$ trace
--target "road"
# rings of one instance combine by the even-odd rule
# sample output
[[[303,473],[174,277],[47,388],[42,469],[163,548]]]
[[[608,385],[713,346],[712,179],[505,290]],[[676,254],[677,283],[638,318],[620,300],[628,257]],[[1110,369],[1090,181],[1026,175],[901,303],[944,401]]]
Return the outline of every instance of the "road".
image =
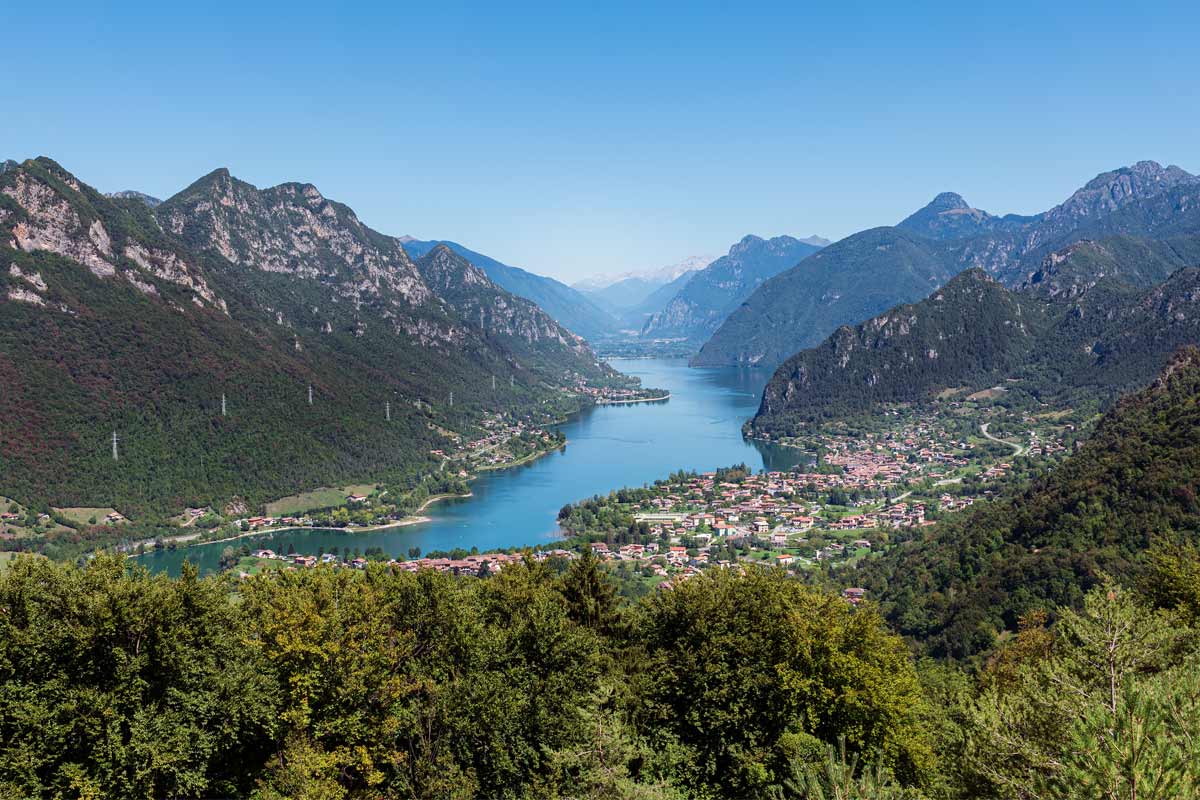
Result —
[[[988,427],[990,423],[983,423],[981,426],[981,431],[984,437],[988,439],[1008,446],[1014,449],[1013,457],[1019,457],[1024,455],[1028,447],[996,437],[988,433]]]

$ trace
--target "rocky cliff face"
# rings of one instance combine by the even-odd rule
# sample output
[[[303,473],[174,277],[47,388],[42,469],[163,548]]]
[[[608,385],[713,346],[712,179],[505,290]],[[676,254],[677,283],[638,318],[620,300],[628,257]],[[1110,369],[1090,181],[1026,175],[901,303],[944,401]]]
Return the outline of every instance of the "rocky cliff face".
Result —
[[[499,288],[484,272],[445,245],[434,247],[419,261],[412,261],[401,239],[379,233],[362,224],[350,208],[325,198],[313,185],[292,183],[261,190],[231,176],[227,170],[216,170],[154,210],[164,228],[232,265],[232,274],[247,270],[290,279],[305,286],[303,303],[283,303],[276,292],[265,308],[285,324],[329,329],[351,328],[358,337],[384,321],[395,335],[410,337],[431,348],[486,347],[503,341],[503,357],[514,364],[550,368],[552,363],[580,374],[596,373],[595,357],[583,340],[563,328],[534,304]]]
[[[133,190],[123,190],[118,192],[108,193],[106,196],[113,199],[126,200],[132,200],[142,203],[148,207],[153,208],[161,204],[162,200],[147,194]]]
[[[226,169],[214,171],[155,210],[164,227],[189,242],[214,250],[233,265],[320,281],[335,288],[342,298],[356,305],[382,298],[395,309],[429,302],[433,295],[398,241],[374,232],[362,224],[348,207],[327,200],[313,185],[290,183],[262,190],[232,177]]]
[[[138,240],[121,226],[111,232],[103,219],[101,198],[52,161],[41,159],[8,169],[0,179],[0,193],[9,199],[8,208],[0,208],[0,225],[7,223],[11,248],[27,253],[48,252],[83,265],[97,278],[125,282],[147,295],[162,295],[164,284],[183,289],[188,300],[196,306],[228,312],[225,301],[217,296],[202,272],[174,243]]]
[[[476,324],[487,336],[505,338],[514,346],[528,354],[538,349],[561,355],[564,359],[594,362],[595,356],[582,338],[564,328],[532,302],[508,293],[494,284],[483,271],[445,245],[438,245],[416,262],[417,271],[431,288],[464,319]]]
[[[516,296],[531,301],[566,328],[591,340],[611,335],[616,331],[617,321],[607,312],[598,307],[580,292],[559,281],[508,265],[452,241],[423,241],[405,236],[399,240],[412,258],[420,258],[439,245],[444,245],[483,271],[492,282]]]

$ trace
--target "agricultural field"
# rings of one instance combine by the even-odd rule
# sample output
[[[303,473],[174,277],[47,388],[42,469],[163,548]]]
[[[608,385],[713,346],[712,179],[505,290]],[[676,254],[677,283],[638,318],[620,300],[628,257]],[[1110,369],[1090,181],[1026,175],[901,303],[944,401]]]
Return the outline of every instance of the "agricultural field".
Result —
[[[374,483],[348,486],[340,489],[324,488],[282,498],[266,505],[266,515],[275,517],[300,515],[310,511],[341,506],[345,504],[348,497],[353,494],[368,495],[375,491],[377,487]]]
[[[87,525],[104,524],[108,515],[117,512],[113,507],[68,507],[66,508],[56,508],[52,510],[65,518],[80,525]],[[122,519],[114,524],[122,524],[127,521]]]

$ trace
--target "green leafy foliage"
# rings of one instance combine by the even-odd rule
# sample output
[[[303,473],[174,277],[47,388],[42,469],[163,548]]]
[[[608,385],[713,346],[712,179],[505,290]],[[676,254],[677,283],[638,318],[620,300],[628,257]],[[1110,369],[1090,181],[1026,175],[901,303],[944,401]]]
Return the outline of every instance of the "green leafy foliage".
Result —
[[[749,796],[780,780],[797,744],[810,735],[829,743],[843,736],[853,751],[878,753],[883,763],[910,782],[919,782],[931,765],[931,754],[913,716],[920,690],[906,650],[871,611],[857,612],[841,599],[811,589],[785,577],[781,571],[751,572],[741,578],[721,571],[710,578],[687,581],[649,601],[639,631],[654,688],[643,713],[662,732],[664,748],[675,742],[693,754],[684,769],[685,781],[693,787],[718,786],[723,796]]]
[[[1032,608],[1077,607],[1103,571],[1131,581],[1141,572],[1140,558],[1155,542],[1195,542],[1200,532],[1200,509],[1195,498],[1200,475],[1200,350],[1183,351],[1155,385],[1122,401],[1099,421],[1092,436],[1072,456],[1024,489],[943,522],[882,557],[864,563],[853,579],[881,599],[882,610],[901,632],[920,641],[935,654],[961,658],[990,649],[1002,631],[1015,629],[1020,616]],[[1187,604],[1188,577],[1184,574],[1174,584],[1163,583],[1164,598],[1175,598],[1171,604]]]
[[[562,574],[531,560],[477,581],[435,572],[407,573],[373,563],[364,571],[328,568],[265,572],[245,580],[154,577],[102,555],[83,568],[24,558],[0,575],[0,796],[171,797],[587,797],[668,798],[766,792],[789,776],[796,758],[820,758],[839,738],[870,767],[907,784],[928,779],[932,758],[917,714],[920,688],[904,647],[875,616],[773,572],[705,577],[637,607],[620,607],[594,563],[574,563]]]
[[[1178,627],[1174,619],[1141,605],[1130,593],[1109,582],[1088,593],[1081,611],[1064,610],[1049,655],[1021,660],[1007,680],[984,690],[973,703],[967,725],[966,767],[990,786],[986,796],[1075,799],[1094,798],[1177,798],[1193,796],[1200,787],[1200,687],[1195,632]]]

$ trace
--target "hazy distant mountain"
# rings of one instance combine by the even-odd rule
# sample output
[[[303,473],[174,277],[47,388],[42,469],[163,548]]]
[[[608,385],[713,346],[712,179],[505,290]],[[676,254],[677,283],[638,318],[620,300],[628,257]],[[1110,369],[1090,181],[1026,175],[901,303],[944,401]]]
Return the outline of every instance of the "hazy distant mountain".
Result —
[[[684,274],[702,269],[717,258],[714,256],[701,255],[688,257],[676,263],[651,269],[626,271],[622,273],[593,276],[576,282],[573,287],[584,292],[595,292],[631,279],[639,280],[657,287],[672,282]]]
[[[628,277],[599,289],[580,289],[581,293],[598,306],[618,318],[631,308],[639,305],[665,284],[661,282],[639,277]]]
[[[642,329],[642,336],[654,338],[683,338],[702,341],[714,331],[731,311],[736,308],[762,283],[820,249],[818,245],[805,242],[789,236],[780,236],[767,240],[749,234],[731,247],[728,253],[694,274],[667,305],[648,319]]]
[[[124,199],[137,200],[152,208],[160,205],[163,201],[157,198],[144,193],[133,190],[125,190],[116,192],[109,193],[105,196],[116,199]]]
[[[451,241],[421,240],[406,236],[399,238],[405,250],[415,258],[420,258],[440,244],[444,244],[483,271],[494,282],[513,294],[530,300],[568,329],[588,339],[604,338],[615,333],[620,325],[616,319],[578,291],[554,279],[532,273],[520,268],[510,266]]]
[[[429,449],[446,446],[438,427],[468,429],[488,411],[530,412],[581,377],[610,378],[587,344],[531,303],[508,292],[443,247],[414,263],[397,240],[364,226],[349,207],[326,198],[313,186],[293,182],[261,190],[218,169],[156,207],[102,196],[50,159],[40,157],[0,172],[0,302],[0,448],[0,495],[57,505],[168,509],[226,502],[236,496],[252,504],[304,489],[388,476],[398,479],[437,467]],[[502,379],[496,392],[479,396],[494,375]],[[119,437],[121,460],[111,458],[112,432]]]
[[[692,256],[678,263],[650,270],[625,272],[618,276],[601,276],[578,282],[574,285],[583,295],[617,319],[620,328],[628,334],[637,334],[650,316],[664,309],[691,276],[715,259],[707,256]]]
[[[1200,179],[1176,167],[1165,167],[1146,161],[1099,175],[1057,207],[1036,216],[996,216],[969,206],[958,194],[944,193],[893,228],[876,228],[847,237],[764,284],[722,324],[692,362],[699,365],[755,364],[772,367],[798,350],[815,345],[841,325],[854,324],[899,303],[913,302],[964,269],[980,267],[1009,287],[1019,285],[1040,267],[1045,256],[1082,240],[1134,239],[1161,240],[1200,231]]]

